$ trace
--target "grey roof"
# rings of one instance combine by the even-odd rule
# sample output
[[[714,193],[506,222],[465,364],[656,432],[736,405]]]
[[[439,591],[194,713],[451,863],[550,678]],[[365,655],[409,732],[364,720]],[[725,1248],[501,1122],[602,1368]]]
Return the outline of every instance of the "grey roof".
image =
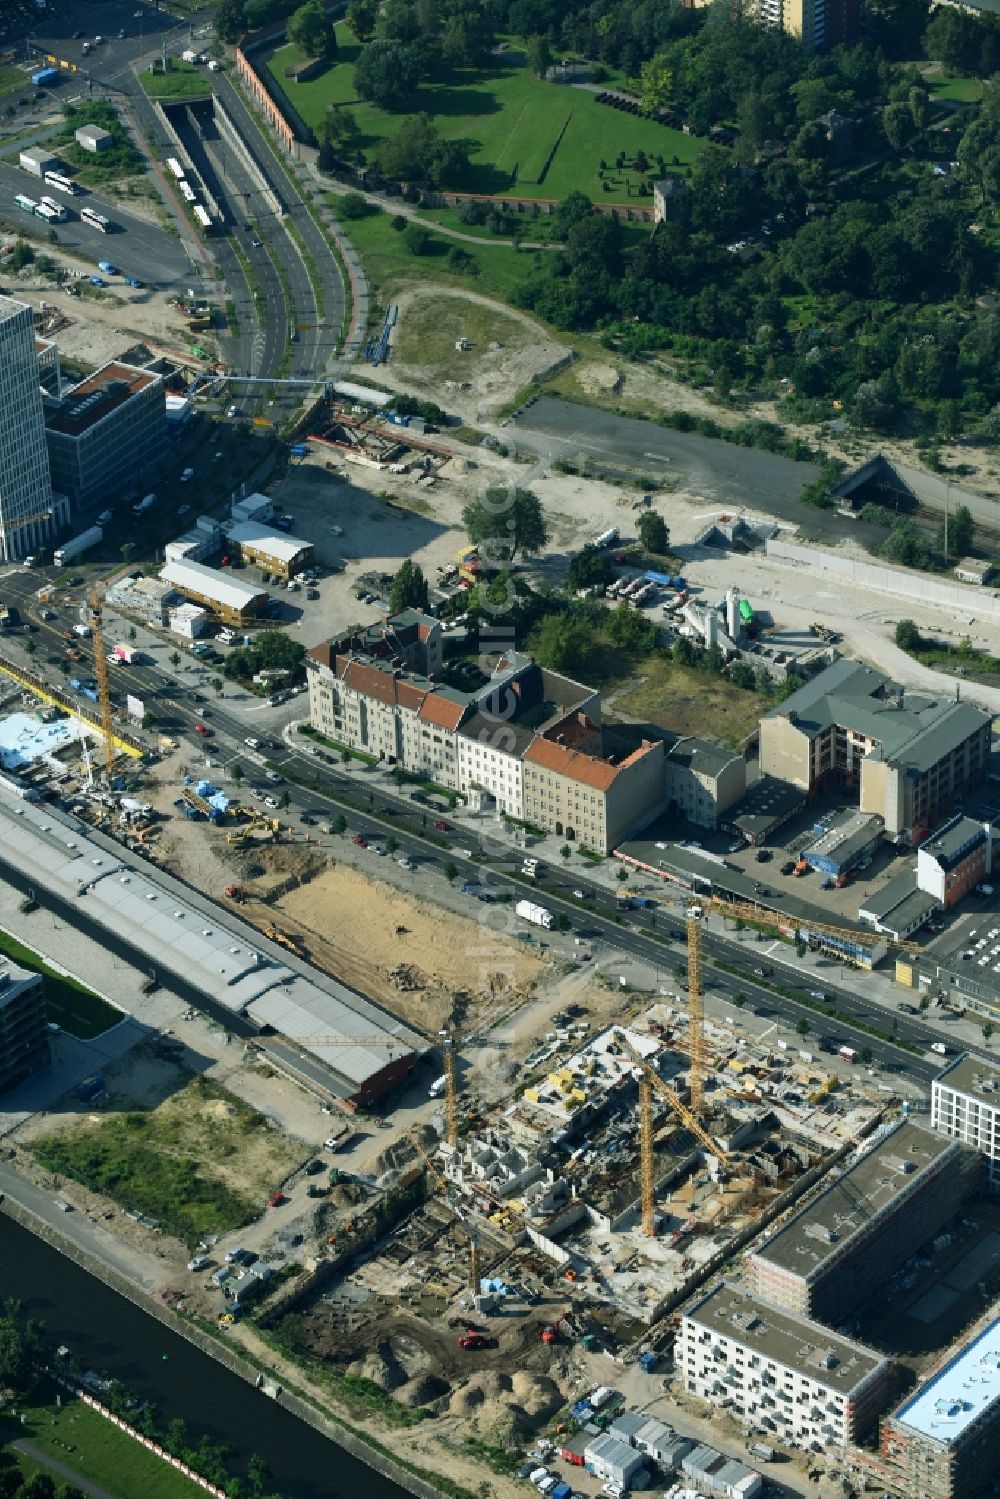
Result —
[[[767,713],[764,719],[791,718],[799,732],[811,740],[835,724],[877,741],[880,757],[921,774],[977,731],[990,724],[990,716],[968,704],[945,698],[906,693],[879,670],[845,658],[832,664]]]
[[[5,857],[40,885],[82,905],[90,917],[140,952],[160,973],[175,973],[225,1008],[276,1028],[350,1084],[359,1086],[395,1060],[414,1052],[416,1039],[399,1022],[336,980],[318,972],[288,965],[255,929],[223,909],[189,895],[162,873],[94,840],[85,824],[50,807],[25,803],[0,788],[0,839]]]
[[[987,831],[983,824],[963,815],[957,815],[931,833],[921,847],[921,851],[931,855],[947,870],[960,860],[977,841],[984,842],[987,836]]]
[[[835,822],[826,826],[823,832],[805,850],[805,858],[823,858],[836,855],[841,864],[847,864],[853,856],[863,851],[879,838],[884,827],[884,821],[879,815],[860,812],[854,812],[837,818]]]
[[[951,1155],[957,1160],[962,1152],[958,1145],[906,1121],[879,1137],[874,1147],[867,1142],[850,1166],[788,1224],[754,1251],[750,1259],[772,1263],[792,1275],[810,1281],[818,1279],[828,1259],[842,1260],[847,1244],[865,1234],[874,1216],[901,1203],[921,1181],[924,1172],[937,1166],[943,1156]]]
[[[523,726],[512,719],[505,719],[478,710],[462,723],[458,731],[460,735],[517,757],[521,757],[536,737],[535,729]]]
[[[684,1313],[686,1318],[719,1334],[762,1356],[846,1396],[850,1395],[877,1371],[887,1368],[889,1361],[881,1354],[835,1332],[821,1323],[772,1308],[736,1286],[723,1283]]]
[[[608,1430],[611,1435],[630,1442],[638,1431],[646,1425],[649,1419],[648,1415],[638,1410],[623,1410],[610,1424]]]
[[[966,1052],[944,1069],[933,1081],[935,1085],[956,1091],[976,1099],[1000,1112],[1000,1063]]]
[[[914,868],[910,867],[897,874],[880,890],[865,898],[858,910],[876,920],[881,920],[917,891],[916,873]]]
[[[741,757],[732,751],[706,740],[695,737],[686,737],[678,740],[667,753],[667,761],[687,767],[693,771],[711,778],[718,778],[729,764]]]
[[[806,794],[802,789],[775,777],[764,775],[735,806],[728,809],[724,815],[726,822],[751,837],[763,837],[806,803]]]
[[[247,584],[219,570],[199,563],[183,561],[167,563],[161,571],[160,578],[181,593],[189,592],[235,610],[248,610],[257,600],[267,597],[265,590],[259,586]]]
[[[880,924],[889,936],[903,937],[923,923],[935,911],[941,909],[941,903],[929,893],[918,889],[914,891],[882,918]]]

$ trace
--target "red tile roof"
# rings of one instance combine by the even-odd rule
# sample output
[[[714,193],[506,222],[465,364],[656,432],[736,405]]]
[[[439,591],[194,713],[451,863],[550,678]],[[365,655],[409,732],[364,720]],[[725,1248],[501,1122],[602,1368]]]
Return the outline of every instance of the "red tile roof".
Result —
[[[420,710],[421,719],[431,724],[452,730],[457,730],[467,710],[467,705],[431,692],[428,693]]]
[[[597,759],[539,736],[524,754],[525,763],[537,765],[598,790],[605,791],[609,789],[618,773],[619,767]]]

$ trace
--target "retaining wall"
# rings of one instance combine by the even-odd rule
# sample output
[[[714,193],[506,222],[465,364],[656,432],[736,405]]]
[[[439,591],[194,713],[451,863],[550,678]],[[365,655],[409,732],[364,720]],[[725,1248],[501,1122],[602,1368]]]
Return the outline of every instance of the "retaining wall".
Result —
[[[843,580],[856,586],[910,601],[918,599],[921,604],[930,604],[958,615],[957,622],[974,618],[1000,622],[1000,595],[990,588],[947,582],[922,572],[910,572],[809,546],[772,538],[765,543],[765,554],[769,559],[782,565]]]

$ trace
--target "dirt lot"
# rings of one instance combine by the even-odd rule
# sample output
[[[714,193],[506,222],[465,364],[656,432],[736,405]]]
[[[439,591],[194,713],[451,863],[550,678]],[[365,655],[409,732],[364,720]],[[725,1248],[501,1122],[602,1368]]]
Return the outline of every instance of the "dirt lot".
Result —
[[[313,961],[377,1001],[423,1032],[433,1034],[453,1017],[459,994],[473,995],[466,1013],[469,1019],[498,1000],[516,1001],[533,993],[545,965],[516,943],[484,931],[472,919],[456,916],[339,864],[283,897],[268,909],[279,914],[283,928],[303,934]]]

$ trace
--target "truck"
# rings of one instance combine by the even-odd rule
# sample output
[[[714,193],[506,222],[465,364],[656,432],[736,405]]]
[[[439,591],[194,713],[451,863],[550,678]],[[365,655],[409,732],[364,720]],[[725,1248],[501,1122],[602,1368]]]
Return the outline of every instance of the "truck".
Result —
[[[428,1092],[428,1096],[433,1099],[441,1097],[445,1091],[447,1084],[447,1079],[445,1075],[440,1075],[430,1086]]]
[[[73,626],[73,633],[81,638],[89,638],[92,632],[89,624],[82,623],[78,623]]]
[[[551,929],[553,919],[552,914],[547,908],[527,900],[519,900],[515,906],[515,914],[520,918],[546,929]]]
[[[182,53],[182,60],[189,64],[196,64],[198,61],[198,55],[194,50],[188,49]]]
[[[155,493],[150,493],[132,507],[134,514],[138,516],[147,512],[156,502],[156,497]]]
[[[57,548],[53,555],[54,566],[62,567],[103,540],[103,528],[98,525],[94,525]]]
[[[856,1062],[858,1054],[856,1049],[846,1045],[842,1045],[838,1049],[837,1055],[848,1062]]]
[[[98,269],[106,275],[115,276],[120,275],[120,270],[109,260],[102,259],[98,263]]]
[[[590,541],[586,543],[585,549],[590,550],[596,550],[605,548],[613,545],[619,538],[619,530],[615,526],[604,531]]]
[[[139,654],[133,647],[123,644],[119,644],[115,646],[110,658],[118,662],[126,664],[132,664],[136,662]]]
[[[46,87],[57,81],[60,76],[59,69],[53,66],[46,66],[31,74],[31,82],[34,87]]]

